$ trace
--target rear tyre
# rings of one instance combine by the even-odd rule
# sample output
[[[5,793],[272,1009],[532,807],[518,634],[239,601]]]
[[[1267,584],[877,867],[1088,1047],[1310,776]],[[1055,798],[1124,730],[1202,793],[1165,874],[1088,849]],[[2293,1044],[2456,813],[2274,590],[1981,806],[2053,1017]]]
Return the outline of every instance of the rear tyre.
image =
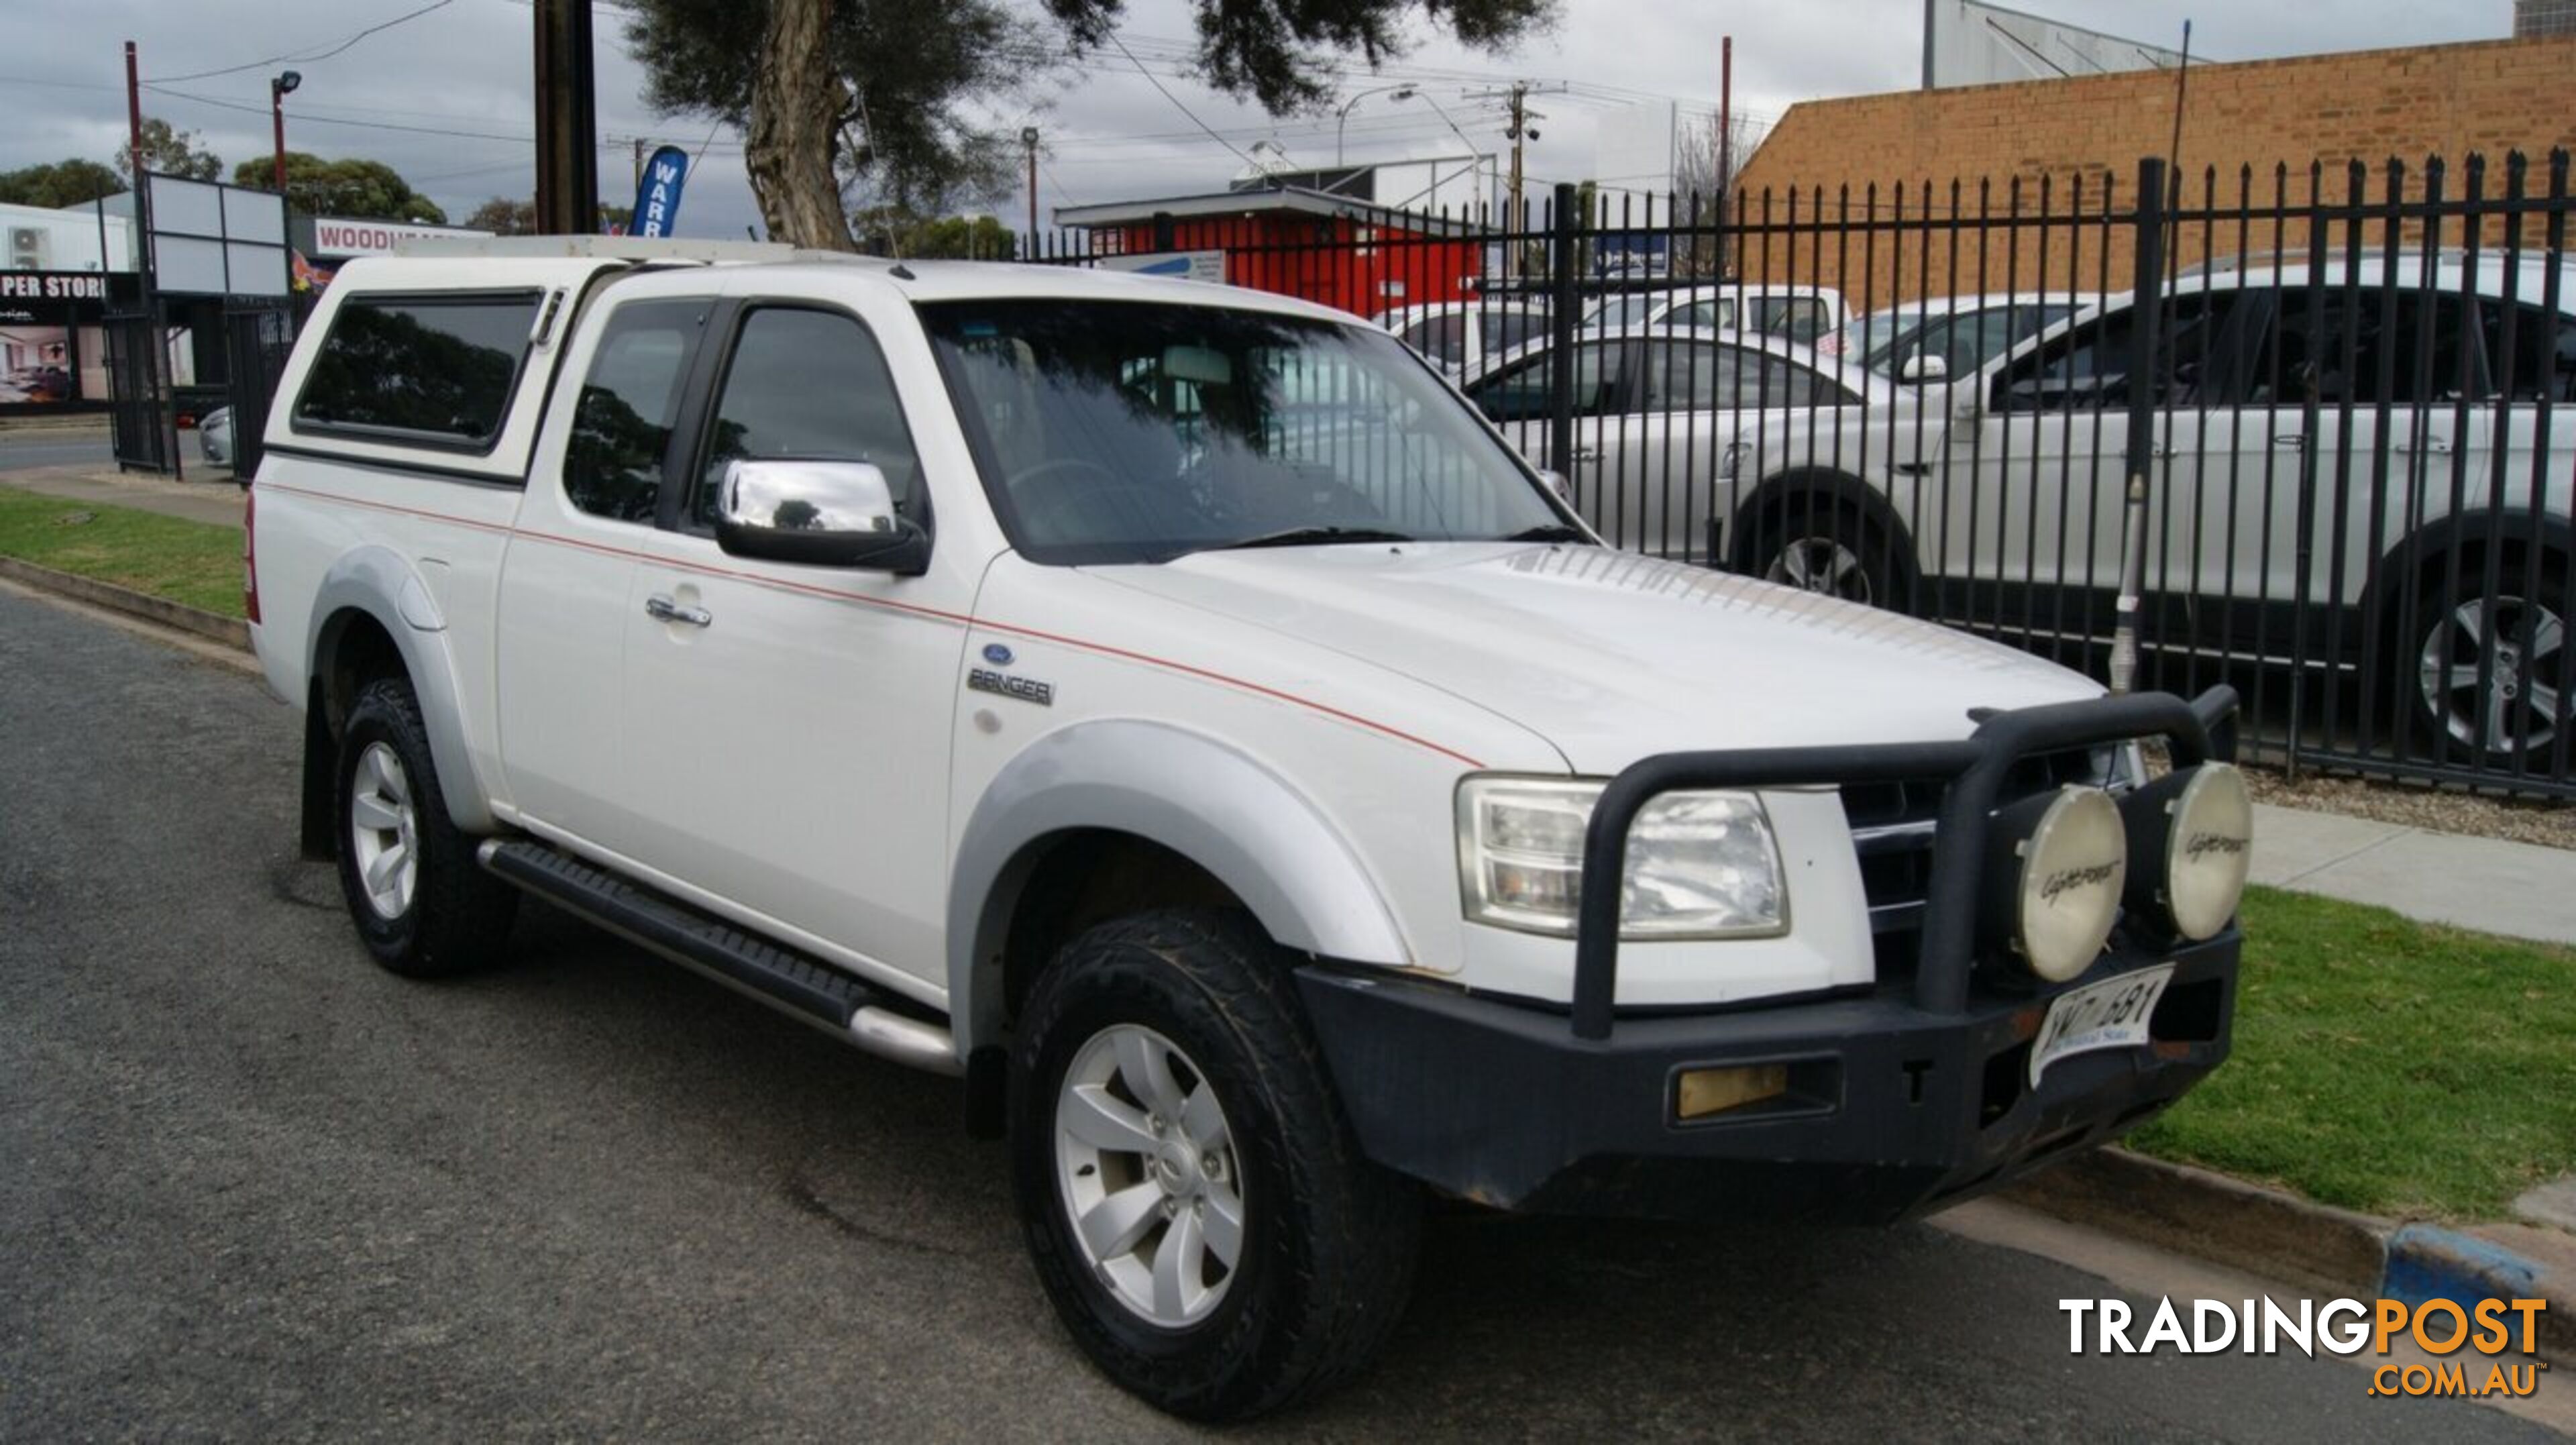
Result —
[[[406,680],[384,677],[362,687],[342,730],[337,769],[338,870],[351,918],[370,955],[387,970],[412,977],[444,976],[487,964],[498,957],[515,916],[518,893],[480,868],[473,856],[474,842],[450,822],[415,695]]]
[[[1166,1412],[1206,1421],[1240,1419],[1277,1409],[1335,1385],[1368,1362],[1398,1319],[1409,1291],[1421,1218],[1418,1191],[1359,1154],[1291,985],[1288,961],[1248,918],[1230,913],[1167,910],[1104,923],[1072,942],[1034,987],[1021,1017],[1012,1063],[1011,1137],[1020,1214],[1037,1273],[1074,1340],[1111,1380]]]
[[[2414,713],[2416,742],[2429,744],[2431,752],[2483,767],[2511,767],[2520,756],[2545,769],[2576,705],[2570,661],[2576,649],[2567,632],[2568,561],[2563,555],[2547,554],[2536,565],[2519,550],[2504,558],[2494,598],[2446,596],[2445,585],[2454,576],[2446,563],[2429,566],[2419,587],[2412,627],[2399,639],[2401,679]],[[2484,558],[2471,550],[2460,557],[2456,578],[2459,592],[2483,592]]]

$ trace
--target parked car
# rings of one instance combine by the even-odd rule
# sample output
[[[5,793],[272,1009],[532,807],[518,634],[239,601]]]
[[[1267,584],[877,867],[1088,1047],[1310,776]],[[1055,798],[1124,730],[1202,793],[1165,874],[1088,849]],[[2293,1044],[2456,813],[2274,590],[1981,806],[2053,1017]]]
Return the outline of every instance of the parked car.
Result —
[[[1585,326],[1594,329],[1619,329],[1641,326],[1664,326],[1773,335],[1810,343],[1840,331],[1850,320],[1843,294],[1832,288],[1804,284],[1756,283],[1683,287],[1612,295],[1595,302],[1585,315]]]
[[[1376,322],[1453,377],[1486,359],[1548,332],[1551,309],[1546,300],[1528,295],[1481,300],[1433,303],[1396,308],[1380,313]]]
[[[200,418],[197,429],[202,459],[210,465],[230,468],[234,459],[231,407],[220,407]]]
[[[1651,325],[1582,332],[1574,350],[1573,450],[1561,459],[1551,452],[1554,344],[1546,338],[1526,344],[1463,375],[1461,389],[1534,463],[1564,474],[1585,513],[1613,545],[1668,555],[1690,552],[1699,538],[1718,539],[1730,509],[1739,459],[1747,452],[1777,456],[1810,432],[1830,436],[1873,407],[1884,415],[1904,399],[1895,385],[1865,370],[1780,338]],[[1805,585],[1800,555],[1786,554],[1771,570],[1771,579]],[[1765,451],[1758,442],[1774,433],[1779,442]],[[1874,601],[1864,590],[1851,600]]]
[[[1859,317],[1817,344],[1826,355],[1848,357],[1889,379],[1928,384],[1971,375],[1982,365],[2038,333],[2099,305],[2098,293],[2003,293],[1918,299]]]
[[[1234,1419],[1307,1397],[1362,1366],[1401,1316],[1427,1196],[1493,1208],[1731,1219],[1895,1220],[1974,1196],[2154,1117],[2228,1054],[2251,804],[2228,764],[2232,695],[2106,697],[2081,675],[1931,624],[1602,547],[1509,445],[1415,355],[1352,317],[1274,294],[1048,267],[816,257],[784,248],[551,237],[349,262],[294,343],[249,499],[246,616],[268,683],[302,714],[302,849],[333,864],[364,952],[399,975],[447,976],[503,955],[517,898],[529,892],[883,1058],[957,1076],[967,1126],[1006,1137],[1033,1268],[1073,1340],[1112,1379],[1169,1412]],[[2174,771],[2146,781],[2138,740],[2169,747]]]
[[[2549,756],[2576,706],[2567,635],[2576,544],[2567,458],[2576,451],[2576,262],[2551,279],[2537,254],[2512,274],[2492,253],[2473,264],[2450,252],[2327,264],[2223,263],[2182,276],[2167,301],[2151,394],[2157,416],[2143,594],[2161,635],[2217,643],[2260,661],[2287,653],[2294,628],[2329,641],[2341,666],[2379,657],[2370,702],[2437,752],[2490,766]],[[1974,595],[1980,615],[2028,632],[2083,610],[2108,618],[2120,575],[2135,299],[2124,292],[1958,377],[1941,395],[1895,419],[1855,416],[1825,449],[1776,433],[1760,458],[1746,458],[1730,525],[1735,566],[1770,573],[1793,551],[1836,558],[1837,566],[1803,568],[1845,596]]]

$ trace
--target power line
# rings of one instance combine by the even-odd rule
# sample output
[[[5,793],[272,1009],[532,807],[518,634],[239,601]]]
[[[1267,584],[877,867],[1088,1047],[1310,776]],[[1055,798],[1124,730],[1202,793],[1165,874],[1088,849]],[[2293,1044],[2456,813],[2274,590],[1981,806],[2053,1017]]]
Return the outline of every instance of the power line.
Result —
[[[175,76],[151,77],[148,84],[173,83],[232,74],[286,62],[308,63],[337,56],[373,35],[444,8],[455,0],[433,0],[429,4],[375,25],[360,30],[327,49],[284,53],[239,65]]]
[[[298,124],[314,123],[461,138],[533,144],[535,139],[529,135],[470,131],[450,128],[406,125],[393,123],[335,119],[331,117],[299,113]],[[269,112],[267,107],[247,104],[180,92],[155,83],[146,82],[142,88],[155,94],[221,109],[266,116]]]
[[[1145,77],[1154,88],[1200,130],[1255,169],[1260,169],[1249,155],[1236,147],[1208,126],[1140,63],[1113,30],[1108,38],[1129,60],[1139,74]]]

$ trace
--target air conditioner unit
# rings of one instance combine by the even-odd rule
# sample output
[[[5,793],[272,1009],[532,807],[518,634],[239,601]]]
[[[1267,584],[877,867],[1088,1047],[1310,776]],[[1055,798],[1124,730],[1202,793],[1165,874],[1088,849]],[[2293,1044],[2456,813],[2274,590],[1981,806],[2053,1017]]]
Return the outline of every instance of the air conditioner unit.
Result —
[[[9,248],[10,264],[13,269],[39,269],[43,267],[47,236],[46,228],[31,226],[10,227],[9,236]]]

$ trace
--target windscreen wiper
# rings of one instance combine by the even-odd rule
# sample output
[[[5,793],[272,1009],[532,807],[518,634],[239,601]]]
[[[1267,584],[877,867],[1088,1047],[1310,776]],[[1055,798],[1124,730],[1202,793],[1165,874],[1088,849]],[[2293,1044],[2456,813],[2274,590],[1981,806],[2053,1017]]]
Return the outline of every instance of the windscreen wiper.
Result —
[[[1498,539],[1507,542],[1587,542],[1592,539],[1579,528],[1563,523],[1547,523],[1532,526]]]
[[[1238,550],[1277,547],[1376,542],[1410,542],[1418,539],[1402,532],[1370,527],[1304,526],[1258,535],[1242,540],[1218,544],[1201,550]]]

